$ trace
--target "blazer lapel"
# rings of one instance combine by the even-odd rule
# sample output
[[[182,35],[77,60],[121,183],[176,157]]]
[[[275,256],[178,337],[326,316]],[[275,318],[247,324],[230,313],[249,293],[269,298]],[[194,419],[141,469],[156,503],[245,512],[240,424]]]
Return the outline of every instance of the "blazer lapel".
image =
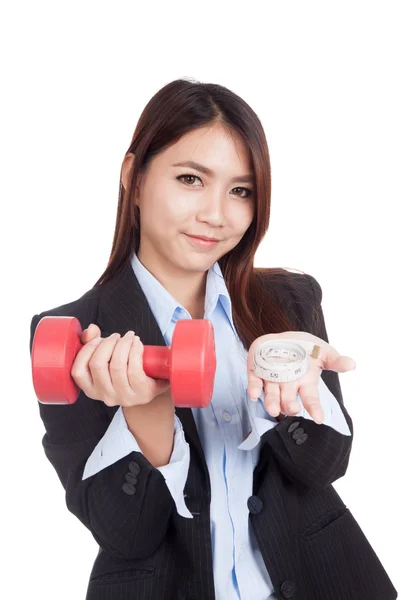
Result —
[[[144,345],[166,346],[164,338],[143,291],[136,277],[130,261],[127,261],[121,269],[111,280],[104,284],[99,303],[99,314],[97,324],[102,332],[102,337],[106,337],[115,332],[124,335],[128,330],[132,330],[140,336]],[[208,471],[205,457],[191,408],[175,407],[175,411],[182,424],[187,440],[196,450],[206,471]]]

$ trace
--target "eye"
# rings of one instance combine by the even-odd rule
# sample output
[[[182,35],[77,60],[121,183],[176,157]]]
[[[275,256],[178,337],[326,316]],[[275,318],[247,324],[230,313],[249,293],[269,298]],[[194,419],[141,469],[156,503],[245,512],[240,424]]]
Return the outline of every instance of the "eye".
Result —
[[[182,175],[177,177],[178,180],[181,180],[183,178],[189,178],[196,179],[200,179],[200,178],[194,175],[190,174],[184,174]],[[186,181],[185,183],[187,183]]]
[[[238,197],[244,198],[248,198],[253,195],[251,194],[253,193],[251,189],[243,187],[237,187],[232,189],[241,190],[242,190],[248,193],[247,194],[246,196],[240,196]]]
[[[247,192],[247,196],[238,196],[242,198],[247,198],[251,196],[252,196],[253,192],[251,189],[243,187],[235,187],[234,190],[241,190]],[[177,177],[177,180],[181,181],[183,178],[188,178],[197,179],[201,181],[200,177],[197,176],[192,174],[184,174]],[[191,184],[183,181],[181,182],[185,183],[190,186],[191,186]]]

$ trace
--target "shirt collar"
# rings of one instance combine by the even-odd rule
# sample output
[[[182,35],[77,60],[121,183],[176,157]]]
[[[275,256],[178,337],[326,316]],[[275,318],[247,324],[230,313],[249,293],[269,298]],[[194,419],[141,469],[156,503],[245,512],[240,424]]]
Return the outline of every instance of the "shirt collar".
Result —
[[[132,267],[140,285],[148,300],[150,307],[164,337],[171,321],[176,322],[178,319],[177,314],[183,312],[189,314],[185,308],[176,300],[140,261],[134,251],[131,260]],[[232,315],[232,307],[229,293],[221,270],[217,261],[208,269],[207,274],[204,318],[209,319],[216,308],[219,298],[233,329],[235,331]]]

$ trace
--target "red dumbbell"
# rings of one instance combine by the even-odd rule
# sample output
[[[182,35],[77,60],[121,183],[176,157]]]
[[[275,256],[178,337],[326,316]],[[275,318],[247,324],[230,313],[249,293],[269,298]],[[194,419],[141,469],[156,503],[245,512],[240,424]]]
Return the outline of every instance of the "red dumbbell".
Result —
[[[157,379],[165,379],[170,380],[171,397],[176,407],[205,407],[210,404],[213,391],[216,366],[214,331],[211,321],[200,319],[186,319],[177,321],[174,331],[171,347],[157,346],[144,346],[143,359],[143,369],[147,376]],[[44,404],[73,404],[77,400],[80,390],[71,375],[71,370],[76,356],[83,345],[80,340],[82,329],[80,322],[76,317],[64,316],[46,316],[41,319],[36,328],[32,345],[32,375],[35,392],[39,401]]]

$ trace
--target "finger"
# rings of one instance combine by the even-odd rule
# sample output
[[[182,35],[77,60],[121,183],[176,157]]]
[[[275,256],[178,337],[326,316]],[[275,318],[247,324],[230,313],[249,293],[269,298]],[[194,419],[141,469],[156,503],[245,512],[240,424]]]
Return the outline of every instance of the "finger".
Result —
[[[93,379],[88,364],[88,362],[96,350],[97,346],[101,343],[103,338],[97,337],[84,344],[77,354],[74,360],[70,373],[76,384],[88,395],[89,390],[91,390],[93,385]]]
[[[249,369],[248,374],[248,390],[249,396],[253,399],[257,399],[261,395],[263,388],[263,384],[264,380],[256,375],[253,369]]]
[[[263,380],[264,382],[264,404],[267,411],[271,416],[277,417],[280,412],[281,401],[280,394],[280,384],[275,382],[271,382],[267,380]]]
[[[96,337],[101,335],[101,331],[99,327],[95,324],[91,323],[88,328],[82,331],[80,338],[82,343],[86,343],[92,339]]]
[[[135,335],[133,331],[128,331],[124,336],[120,338],[115,346],[109,366],[110,379],[115,393],[116,398],[125,403],[132,399],[134,392],[130,385],[128,377],[128,364],[130,352],[135,339],[136,339]]]
[[[144,370],[143,361],[144,346],[139,336],[135,336],[135,338],[131,348],[128,360],[128,379],[131,387],[137,394],[137,402],[143,403],[147,403],[160,394],[167,391],[170,386],[170,381],[165,379],[157,379],[147,376]],[[141,398],[144,402],[140,402]]]
[[[108,404],[111,399],[115,398],[115,391],[112,382],[109,370],[109,365],[115,346],[118,342],[121,336],[117,333],[103,339],[101,343],[96,347],[95,351],[88,362],[88,366],[92,377],[93,385],[91,392],[91,396],[103,401]],[[88,345],[93,344],[93,339]]]
[[[304,384],[299,387],[299,393],[301,397],[303,405],[310,415],[318,424],[322,423],[324,417],[324,413],[320,403],[318,388],[317,384],[313,384]]]
[[[154,383],[153,379],[148,377],[144,371],[143,364],[143,360],[144,346],[139,336],[135,336],[134,340],[130,349],[128,360],[127,377],[131,388],[137,395],[139,402],[142,398],[144,402],[148,401],[149,396],[152,396],[152,392],[156,391],[157,387]]]
[[[297,399],[297,395],[299,387],[297,381],[293,381],[280,383],[281,412],[288,415],[295,415],[300,411],[301,407]]]

